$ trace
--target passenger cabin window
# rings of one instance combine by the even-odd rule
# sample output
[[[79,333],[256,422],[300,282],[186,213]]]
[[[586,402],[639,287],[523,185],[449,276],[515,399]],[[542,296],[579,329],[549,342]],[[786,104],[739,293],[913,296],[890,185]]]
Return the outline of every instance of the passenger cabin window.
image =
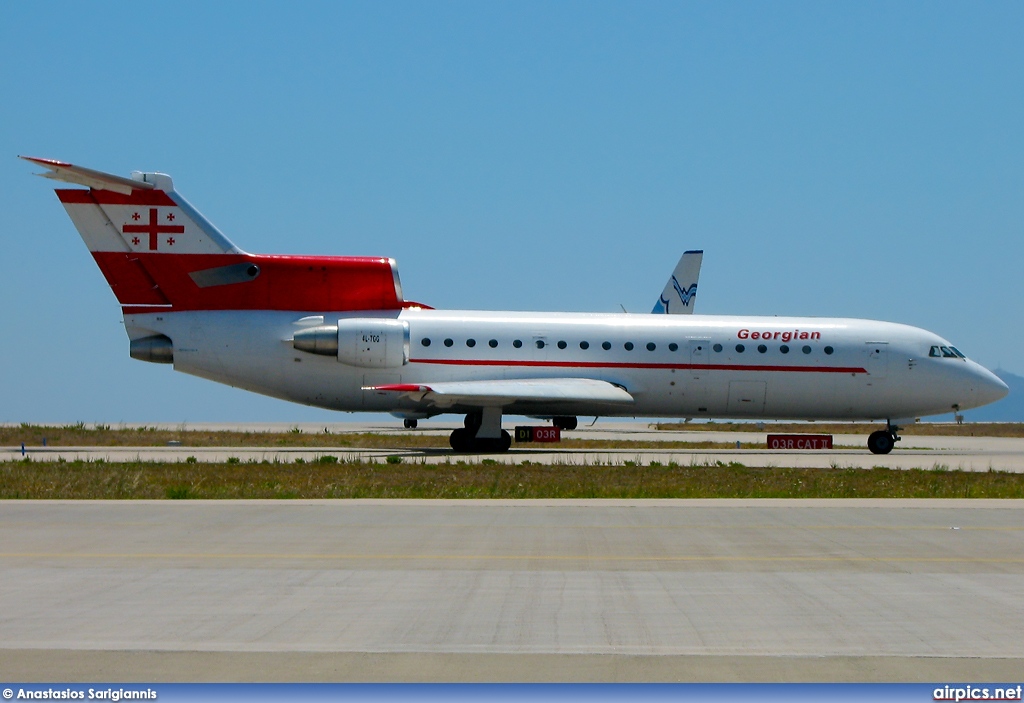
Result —
[[[767,352],[767,346],[763,344],[759,344],[757,348],[758,352],[763,354]]]
[[[625,350],[629,351],[633,350],[634,346],[635,345],[631,342],[626,342],[624,345]]]
[[[790,348],[786,345],[784,344],[780,346],[780,352],[783,354],[788,354],[790,350]]]
[[[513,341],[513,346],[518,349],[522,347],[522,341],[518,339],[517,339]]]
[[[745,346],[742,344],[737,344],[735,348],[737,353],[743,353],[745,350]]]
[[[834,351],[833,347],[829,346],[824,346],[824,351],[826,355],[832,355]]]
[[[450,338],[448,338],[444,340],[444,346],[449,347],[453,346],[454,341]]]
[[[567,345],[568,344],[564,341],[558,341],[557,345],[559,349],[566,349]]]
[[[804,345],[802,348],[802,352],[805,354],[810,354],[812,350],[812,348],[808,345]]]
[[[677,351],[678,349],[678,344],[674,342],[673,342],[668,345],[669,350],[673,352]]]
[[[476,343],[475,339],[468,339],[466,343],[468,348],[469,347],[471,348],[474,347]]]
[[[536,340],[535,344],[538,349],[542,349],[546,347],[546,342],[543,340]]]
[[[647,343],[646,347],[648,351],[655,351],[656,347],[655,343],[651,342]]]
[[[488,343],[491,348],[496,348],[498,345],[498,341],[495,339],[491,339]]]
[[[713,345],[713,350],[716,352],[722,352],[723,348],[722,344],[718,343],[717,343]]]
[[[602,343],[602,348],[605,350],[610,350],[612,346],[610,342],[606,341]]]
[[[430,338],[423,338],[421,341],[422,346],[426,347],[430,347],[431,342]]]
[[[581,341],[579,345],[581,349],[585,350],[589,348],[589,342],[585,341]]]

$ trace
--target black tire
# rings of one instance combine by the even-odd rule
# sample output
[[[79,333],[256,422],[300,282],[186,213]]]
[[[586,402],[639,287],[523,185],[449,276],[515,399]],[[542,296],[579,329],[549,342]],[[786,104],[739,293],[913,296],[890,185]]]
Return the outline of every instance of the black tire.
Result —
[[[417,419],[408,419],[408,418],[404,420],[404,427],[407,429],[416,429],[418,425]]]
[[[895,444],[895,439],[889,432],[882,430],[873,432],[869,435],[867,443],[869,450],[874,454],[887,454],[891,452]]]
[[[569,431],[577,429],[578,424],[578,420],[576,416],[557,416],[552,419],[553,425],[563,430],[567,430]]]
[[[513,437],[503,429],[500,438],[476,438],[471,431],[461,427],[452,432],[449,442],[454,451],[462,453],[476,452],[485,453],[503,453],[510,449]]]
[[[449,442],[452,449],[457,452],[463,452],[470,451],[470,446],[473,440],[472,434],[466,428],[458,428],[451,433]]]
[[[511,445],[512,439],[510,434],[506,431],[502,429],[500,438],[477,438],[473,439],[473,450],[483,453],[502,453],[508,451]]]

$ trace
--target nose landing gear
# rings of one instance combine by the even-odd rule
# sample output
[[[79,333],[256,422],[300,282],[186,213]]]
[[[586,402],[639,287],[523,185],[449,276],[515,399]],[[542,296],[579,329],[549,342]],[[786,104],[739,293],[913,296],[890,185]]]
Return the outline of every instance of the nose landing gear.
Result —
[[[867,441],[867,445],[870,451],[874,454],[887,454],[891,452],[894,447],[895,441],[894,437],[887,431],[883,430],[879,430],[870,434]]]
[[[887,454],[891,452],[894,447],[896,442],[902,440],[898,433],[898,427],[888,422],[886,430],[879,430],[870,434],[867,441],[867,445],[870,451],[874,454]]]

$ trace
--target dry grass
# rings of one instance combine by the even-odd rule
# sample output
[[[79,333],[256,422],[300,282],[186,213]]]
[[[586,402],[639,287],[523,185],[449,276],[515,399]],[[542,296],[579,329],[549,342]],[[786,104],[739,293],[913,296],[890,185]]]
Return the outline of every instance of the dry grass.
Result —
[[[170,441],[180,442],[182,447],[250,447],[254,448],[301,447],[316,448],[331,447],[392,448],[431,448],[448,447],[448,436],[431,435],[412,432],[400,434],[354,433],[306,433],[295,430],[288,432],[215,431],[145,427],[113,428],[102,424],[92,428],[80,423],[75,425],[51,426],[23,424],[18,427],[0,427],[0,446],[16,446],[23,442],[28,446],[41,446],[45,438],[47,446],[166,446]]]
[[[480,464],[340,463],[332,456],[315,463],[295,464],[248,463],[244,464],[168,463],[39,462],[25,461],[0,463],[0,498],[56,499],[419,498],[953,498],[1024,498],[1024,473],[951,471],[939,466],[927,470],[750,468],[735,464],[728,466],[573,466]]]
[[[170,430],[151,428],[112,428],[105,426],[91,428],[81,424],[62,426],[46,426],[23,424],[19,427],[0,427],[0,446],[40,446],[65,447],[166,446],[170,441],[179,442],[182,447],[303,448],[311,449],[336,447],[407,450],[414,449],[449,448],[448,436],[413,431],[398,433],[333,433],[208,431],[180,429]],[[668,449],[696,449],[734,448],[734,443],[726,442],[693,441],[647,442],[612,440],[565,439],[557,446],[572,449],[598,449],[654,447]],[[748,447],[766,447],[762,444]]]

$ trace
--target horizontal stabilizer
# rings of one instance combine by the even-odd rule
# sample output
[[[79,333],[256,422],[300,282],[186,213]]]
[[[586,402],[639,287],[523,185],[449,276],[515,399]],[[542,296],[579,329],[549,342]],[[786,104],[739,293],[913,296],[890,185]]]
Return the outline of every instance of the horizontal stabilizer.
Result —
[[[485,406],[502,406],[520,402],[589,402],[619,404],[628,404],[635,401],[626,390],[609,382],[593,379],[569,378],[517,379],[447,382],[424,384],[398,384],[366,387],[362,390],[401,393],[418,402],[427,402],[443,407],[458,404]]]
[[[123,177],[94,170],[55,160],[32,157],[23,156],[19,157],[49,169],[47,173],[37,174],[42,177],[88,187],[93,189],[113,191],[125,195],[130,195],[133,190],[150,190],[156,187],[154,183]],[[140,179],[145,176],[140,173]]]

